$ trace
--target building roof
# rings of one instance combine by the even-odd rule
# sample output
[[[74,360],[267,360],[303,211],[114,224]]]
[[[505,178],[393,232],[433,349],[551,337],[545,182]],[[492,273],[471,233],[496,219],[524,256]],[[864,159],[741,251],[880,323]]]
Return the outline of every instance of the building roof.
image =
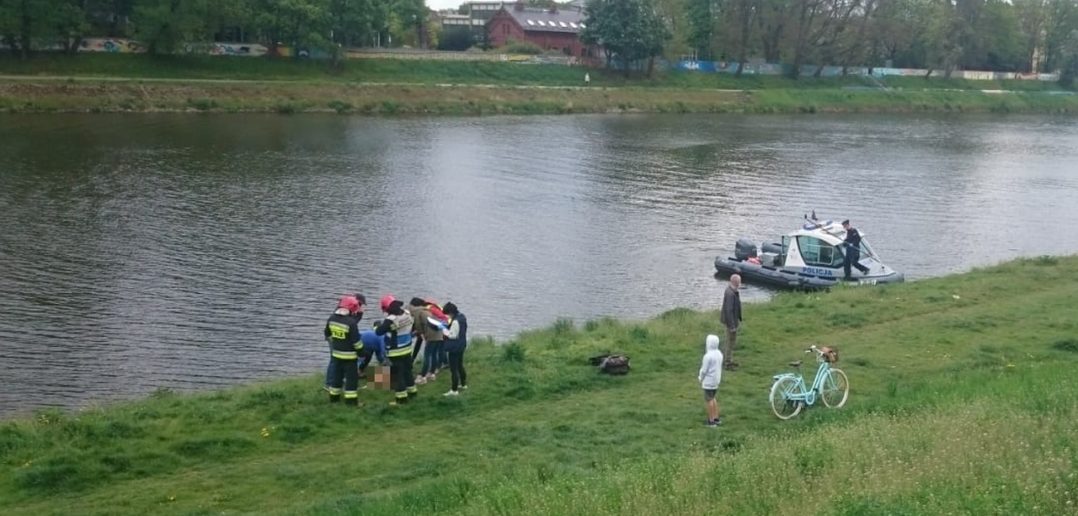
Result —
[[[510,5],[503,8],[525,31],[550,32],[579,33],[585,26],[582,22],[584,17],[581,12],[573,10],[559,11],[552,12],[544,9],[527,8],[519,10]]]

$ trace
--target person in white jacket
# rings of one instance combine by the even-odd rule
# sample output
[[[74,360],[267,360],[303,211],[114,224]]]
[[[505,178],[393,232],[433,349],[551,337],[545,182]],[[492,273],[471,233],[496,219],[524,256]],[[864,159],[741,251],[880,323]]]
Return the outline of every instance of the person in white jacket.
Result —
[[[708,427],[718,427],[721,423],[719,406],[716,397],[721,380],[723,363],[723,353],[719,350],[720,338],[715,335],[707,335],[705,342],[706,351],[704,355],[698,377],[704,392],[708,419],[706,423]]]

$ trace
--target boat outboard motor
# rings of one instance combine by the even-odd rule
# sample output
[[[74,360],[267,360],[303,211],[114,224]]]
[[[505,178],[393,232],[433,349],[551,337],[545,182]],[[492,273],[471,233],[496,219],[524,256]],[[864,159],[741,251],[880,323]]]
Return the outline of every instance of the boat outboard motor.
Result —
[[[734,255],[737,260],[744,260],[753,257],[757,257],[757,248],[754,242],[746,238],[742,238],[737,241],[735,245],[735,251]]]

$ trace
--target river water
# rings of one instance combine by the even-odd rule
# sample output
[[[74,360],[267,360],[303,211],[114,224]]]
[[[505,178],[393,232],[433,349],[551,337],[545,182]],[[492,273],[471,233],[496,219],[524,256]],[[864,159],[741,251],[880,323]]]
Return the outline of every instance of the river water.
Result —
[[[469,316],[473,334],[505,337],[567,317],[579,322],[598,317],[645,318],[677,306],[716,307],[726,283],[713,277],[715,254],[728,254],[738,236],[769,240],[798,226],[802,215],[814,209],[824,218],[851,218],[885,261],[913,279],[960,271],[1022,255],[1078,253],[1078,121],[1074,118],[955,116],[596,116],[388,119],[331,116],[195,115],[0,115],[0,417],[48,406],[73,407],[142,395],[161,387],[187,391],[321,369],[327,359],[321,329],[339,293],[359,291],[374,302],[383,292],[453,301]],[[770,293],[749,286],[744,297],[762,299]]]

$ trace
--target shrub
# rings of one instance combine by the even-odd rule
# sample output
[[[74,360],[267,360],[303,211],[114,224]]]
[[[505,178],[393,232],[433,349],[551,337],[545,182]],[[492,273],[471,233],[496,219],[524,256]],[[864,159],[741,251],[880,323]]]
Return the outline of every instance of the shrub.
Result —
[[[572,332],[574,328],[574,324],[572,320],[567,318],[558,318],[554,324],[553,328],[556,335],[566,335]]]
[[[534,43],[528,42],[521,42],[513,40],[509,40],[506,45],[495,49],[497,52],[511,54],[517,54],[538,55],[543,53],[543,49]]]
[[[502,358],[503,362],[521,363],[525,362],[525,348],[518,342],[513,342],[506,344],[502,349]]]
[[[349,103],[344,101],[338,100],[333,100],[328,102],[327,106],[335,111],[339,114],[344,114],[350,112],[355,108]]]

